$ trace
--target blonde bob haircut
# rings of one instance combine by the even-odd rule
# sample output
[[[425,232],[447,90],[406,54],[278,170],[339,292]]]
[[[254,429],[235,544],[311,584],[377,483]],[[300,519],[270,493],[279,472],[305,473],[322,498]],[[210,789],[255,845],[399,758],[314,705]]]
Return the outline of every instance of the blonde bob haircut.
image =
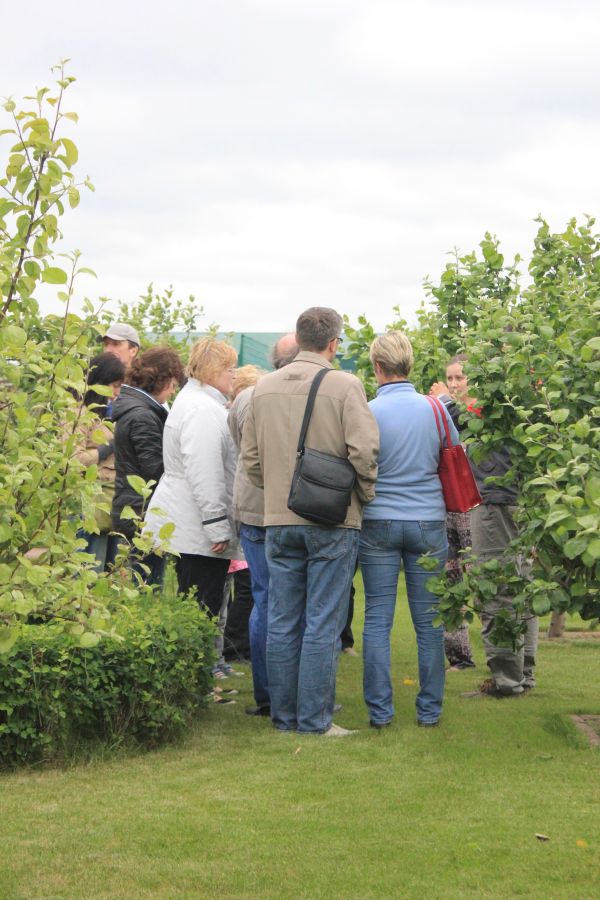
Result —
[[[266,372],[258,366],[250,364],[237,368],[234,374],[232,395],[234,399],[240,392],[248,387],[255,385],[257,382]]]
[[[377,362],[382,372],[389,377],[408,377],[414,361],[413,349],[409,339],[404,333],[398,330],[392,330],[383,335],[377,337],[373,342],[370,349],[370,358],[374,367]]]
[[[209,337],[198,339],[191,349],[187,367],[188,376],[206,384],[211,384],[212,380],[226,370],[237,365],[237,354],[234,348],[229,344]]]

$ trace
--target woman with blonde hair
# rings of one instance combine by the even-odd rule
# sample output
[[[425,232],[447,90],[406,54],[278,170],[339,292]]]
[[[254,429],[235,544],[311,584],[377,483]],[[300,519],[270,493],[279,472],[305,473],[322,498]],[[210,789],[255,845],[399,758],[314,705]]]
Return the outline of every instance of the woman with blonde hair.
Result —
[[[426,587],[427,579],[443,569],[447,554],[445,522],[446,512],[438,470],[441,446],[433,412],[426,398],[418,393],[408,379],[413,361],[412,345],[401,331],[391,331],[372,342],[370,355],[379,387],[375,398],[368,404],[381,432],[375,499],[364,508],[359,557],[365,590],[364,665],[364,692],[372,727],[382,728],[390,724],[394,714],[390,661],[390,636],[395,609],[399,572],[404,569],[409,607],[417,639],[420,689],[416,699],[417,725],[436,726],[441,715],[444,687],[444,663],[443,630],[433,624],[437,599]],[[432,572],[422,567],[418,560],[426,553],[436,562],[436,569]],[[449,416],[445,413],[453,440],[459,439]]]
[[[232,403],[242,391],[249,387],[255,386],[256,382],[267,372],[254,364],[247,364],[236,369],[233,380],[232,397]]]
[[[171,548],[179,554],[175,561],[179,591],[183,594],[193,590],[200,605],[214,617],[219,617],[229,562],[237,553],[236,533],[232,517],[233,484],[237,459],[237,452],[227,424],[227,404],[232,391],[237,355],[235,349],[225,342],[208,337],[197,340],[191,349],[187,368],[188,380],[174,402],[165,424],[164,441],[164,474],[150,503],[145,526],[160,541],[159,532],[165,523],[172,522],[176,528],[169,540]]]

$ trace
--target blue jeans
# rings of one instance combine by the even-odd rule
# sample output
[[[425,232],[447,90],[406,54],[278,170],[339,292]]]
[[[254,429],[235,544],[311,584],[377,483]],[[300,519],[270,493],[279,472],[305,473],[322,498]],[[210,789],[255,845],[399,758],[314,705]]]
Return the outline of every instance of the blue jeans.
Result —
[[[249,635],[253,678],[254,698],[257,706],[266,707],[270,705],[270,699],[268,685],[266,655],[268,618],[269,572],[265,552],[266,528],[243,524],[240,528],[240,538],[245,557],[249,568],[253,601],[253,606],[249,621]]]
[[[323,733],[331,727],[334,702],[337,661],[341,645],[340,636],[346,620],[349,595],[358,547],[359,532],[353,529],[307,525],[267,526],[266,553],[270,575],[269,608],[267,646],[267,661],[272,721],[278,729],[308,733]]]
[[[432,626],[438,600],[426,587],[427,579],[442,571],[447,557],[447,541],[445,521],[366,520],[361,531],[359,557],[365,590],[365,622],[363,644],[364,666],[364,694],[371,722],[381,724],[390,721],[394,714],[390,661],[390,634],[393,623],[400,569],[404,567],[409,607],[417,639],[420,689],[416,699],[417,719],[426,723],[436,722],[441,715],[445,675],[443,628]],[[439,563],[434,573],[419,567],[418,558],[428,552]]]
[[[87,544],[82,552],[88,553],[96,558],[97,562],[94,568],[99,573],[107,570],[114,562],[118,551],[119,539],[117,535],[106,533],[95,534],[89,533],[81,529],[77,536],[86,540]]]

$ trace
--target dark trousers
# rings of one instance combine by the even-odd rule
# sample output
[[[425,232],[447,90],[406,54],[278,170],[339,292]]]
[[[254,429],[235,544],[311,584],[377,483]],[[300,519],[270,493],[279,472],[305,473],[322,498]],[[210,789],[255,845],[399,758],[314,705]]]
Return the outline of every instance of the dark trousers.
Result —
[[[352,584],[350,591],[347,620],[345,626],[341,634],[342,649],[351,648],[354,646],[354,639],[351,625],[353,620],[355,591],[354,584]]]
[[[224,587],[230,560],[221,558],[182,553],[175,561],[179,593],[184,594],[193,591],[199,605],[214,617],[218,617],[223,600]]]
[[[354,639],[352,629],[352,625],[354,609],[355,590],[353,581],[350,590],[347,619],[343,630],[340,635],[342,647],[342,650],[354,647]],[[356,575],[359,563],[357,557],[354,570],[354,575]]]
[[[233,598],[228,610],[227,621],[224,636],[224,651],[225,659],[250,659],[249,619],[253,606],[253,598],[251,589],[249,569],[245,569],[237,572],[231,577],[233,582]]]
[[[132,555],[132,570],[138,574],[143,582],[151,586],[162,588],[164,580],[164,575],[166,564],[166,558],[153,553],[142,556]]]

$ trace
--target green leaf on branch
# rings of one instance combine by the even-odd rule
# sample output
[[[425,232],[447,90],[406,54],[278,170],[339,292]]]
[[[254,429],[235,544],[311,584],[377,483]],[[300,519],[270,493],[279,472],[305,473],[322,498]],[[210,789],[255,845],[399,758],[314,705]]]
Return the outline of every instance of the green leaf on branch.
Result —
[[[175,523],[171,522],[167,522],[160,528],[159,533],[159,539],[162,541],[168,541],[172,536],[175,530]]]
[[[584,537],[578,537],[570,539],[566,542],[563,548],[563,552],[568,559],[574,559],[584,553],[588,545],[588,540]]]
[[[478,418],[473,418],[468,421],[468,428],[470,432],[474,433],[478,433],[482,431],[484,427],[484,423],[482,419]]]
[[[100,641],[100,636],[92,632],[84,632],[79,638],[79,645],[83,648],[88,649],[97,646]]]
[[[560,409],[554,410],[550,413],[550,420],[556,424],[560,424],[566,421],[569,415],[569,410],[564,408]]]
[[[63,270],[57,267],[50,266],[44,269],[42,273],[42,281],[49,284],[65,284],[68,279],[67,273]]]
[[[25,346],[27,339],[27,335],[23,328],[16,325],[10,324],[11,325],[4,326],[0,332],[0,343],[7,348],[21,348]]]
[[[543,616],[549,612],[551,608],[551,604],[550,600],[547,596],[539,595],[533,598],[532,604],[532,608],[534,613],[539,616]]]
[[[600,559],[600,539],[596,538],[589,543],[587,547],[587,552],[592,559],[596,560]]]
[[[18,636],[16,627],[1,626],[0,629],[0,654],[8,654],[16,642]]]
[[[63,147],[65,152],[65,158],[67,166],[70,168],[78,161],[78,151],[76,146],[72,140],[62,137],[59,140]]]
[[[585,492],[585,497],[590,503],[599,504],[600,502],[600,476],[592,476],[586,481]]]
[[[139,514],[135,512],[131,506],[127,505],[122,509],[120,514],[120,518],[124,520],[136,520],[139,518]],[[135,475],[130,477],[136,477]]]
[[[547,528],[550,528],[554,525],[571,517],[571,511],[562,507],[563,508],[556,509],[551,512],[547,518],[545,523]]]
[[[132,488],[145,499],[149,498],[152,492],[153,486],[157,483],[153,479],[147,482],[139,476],[133,475],[128,475],[127,480]]]

